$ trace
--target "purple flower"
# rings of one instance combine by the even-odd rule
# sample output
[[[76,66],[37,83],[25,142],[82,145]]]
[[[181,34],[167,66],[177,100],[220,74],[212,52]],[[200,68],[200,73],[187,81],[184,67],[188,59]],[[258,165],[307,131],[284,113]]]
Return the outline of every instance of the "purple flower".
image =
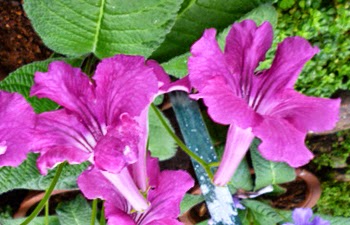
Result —
[[[108,220],[108,225],[178,225],[183,224],[176,220],[180,212],[180,202],[187,191],[194,185],[194,181],[188,173],[184,171],[159,171],[158,162],[155,158],[147,157],[147,176],[149,179],[149,185],[147,189],[144,193],[149,203],[149,208],[141,212],[134,211],[132,206],[125,199],[115,187],[114,182],[119,182],[112,179],[106,179],[106,173],[93,169],[83,172],[78,181],[80,189],[83,191],[86,197],[92,199],[99,198],[105,200],[105,214]],[[132,167],[129,167],[130,172],[132,173]]]
[[[35,118],[35,114],[32,108],[20,94],[16,93],[8,93],[0,90],[0,167],[5,166],[10,166],[15,167],[21,164],[27,157],[27,153],[31,151],[31,144],[33,133],[34,124]]]
[[[256,69],[260,61],[264,60],[266,52],[271,46],[273,34],[271,25],[267,22],[258,27],[253,21],[247,20],[240,23],[234,23],[227,37],[224,52],[221,51],[216,40],[216,32],[213,28],[206,30],[201,38],[191,48],[192,55],[189,60],[189,78],[194,88],[198,90],[197,94],[191,96],[196,99],[203,98],[204,102],[208,108],[208,112],[212,119],[218,123],[230,125],[227,137],[227,141],[221,164],[214,178],[214,182],[218,185],[225,185],[230,179],[247,151],[255,135],[262,140],[259,150],[263,157],[269,160],[286,162],[293,167],[298,167],[307,163],[314,156],[304,145],[305,134],[309,131],[318,132],[328,130],[333,128],[338,118],[340,99],[334,100],[304,96],[300,94],[293,89],[294,84],[304,64],[318,51],[317,47],[312,47],[307,41],[299,37],[286,38],[278,47],[274,61],[269,69],[257,72]]]
[[[312,221],[310,221],[313,215],[313,213],[311,209],[309,208],[295,208],[292,214],[293,222],[295,223],[286,223],[283,225],[330,225],[330,222],[327,221],[317,216],[316,215]]]
[[[149,207],[147,202],[139,191],[138,187],[126,166],[137,162],[139,155],[140,141],[144,139],[147,134],[137,119],[154,98],[158,90],[157,79],[153,67],[147,65],[143,57],[119,55],[111,58],[104,59],[98,66],[92,80],[79,69],[74,68],[63,62],[54,62],[49,65],[49,69],[47,73],[36,72],[35,77],[35,84],[32,88],[31,94],[41,98],[48,98],[56,102],[64,108],[58,110],[39,114],[36,125],[35,148],[41,154],[36,164],[42,174],[46,174],[48,168],[52,168],[57,164],[64,161],[75,164],[88,160],[93,164],[92,169],[104,174],[106,179],[110,179],[118,190],[132,205],[135,210],[144,210]]]

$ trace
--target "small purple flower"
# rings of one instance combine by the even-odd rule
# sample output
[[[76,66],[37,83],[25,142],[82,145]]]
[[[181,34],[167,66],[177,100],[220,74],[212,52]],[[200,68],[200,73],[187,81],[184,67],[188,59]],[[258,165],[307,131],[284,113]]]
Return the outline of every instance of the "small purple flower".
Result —
[[[271,46],[273,34],[271,25],[267,22],[258,27],[250,19],[233,25],[227,37],[224,52],[221,51],[217,42],[215,29],[209,29],[205,31],[201,39],[194,44],[191,49],[192,55],[189,60],[189,78],[193,87],[199,92],[191,96],[196,99],[203,98],[204,102],[208,108],[208,112],[212,119],[218,123],[230,125],[227,137],[227,141],[222,161],[214,178],[214,182],[218,185],[225,185],[231,178],[248,149],[255,135],[262,140],[259,150],[263,157],[269,160],[286,162],[293,167],[298,167],[307,163],[313,156],[303,142],[308,131],[318,132],[332,129],[338,119],[340,99],[334,100],[304,96],[293,89],[294,84],[304,64],[318,52],[317,48],[310,45],[305,39],[298,37],[287,38],[279,44],[274,61],[269,69],[256,72],[259,62],[264,60],[266,52]]]
[[[295,223],[286,223],[282,225],[330,225],[330,222],[327,221],[317,216],[314,217],[313,220],[311,220],[313,213],[311,209],[309,208],[295,208],[292,214],[293,222]]]
[[[15,167],[19,165],[26,159],[27,155],[31,150],[32,146],[31,145],[32,141],[34,124],[35,120],[35,114],[32,108],[29,104],[24,98],[24,97],[17,93],[8,93],[0,90],[0,167],[5,166],[10,166]]]
[[[144,210],[148,208],[148,202],[141,194],[138,187],[127,168],[128,165],[133,164],[139,159],[140,142],[148,136],[138,118],[145,109],[153,100],[158,91],[158,82],[153,67],[147,65],[144,57],[118,55],[111,58],[104,59],[98,66],[92,80],[79,69],[74,68],[63,62],[54,62],[50,64],[47,73],[36,72],[35,77],[35,84],[31,90],[31,94],[41,98],[49,98],[64,107],[55,111],[47,112],[38,115],[36,126],[35,144],[33,148],[41,154],[36,164],[42,174],[47,174],[47,169],[52,168],[60,162],[67,161],[72,164],[77,164],[88,160],[93,164],[91,171],[99,171],[106,179],[110,179],[114,186],[132,205],[135,210]]]
[[[113,177],[112,173],[106,176],[106,172],[102,172],[95,169],[85,171],[79,178],[78,182],[81,189],[86,197],[92,199],[99,198],[105,200],[105,214],[108,220],[108,225],[182,225],[177,219],[180,212],[180,202],[187,191],[194,185],[194,181],[188,173],[184,171],[159,171],[158,162],[155,158],[147,157],[147,176],[149,179],[149,185],[147,189],[144,193],[150,205],[145,211],[135,211],[132,206],[115,187],[115,183],[120,182],[116,180],[108,178],[109,175]],[[133,169],[129,166],[130,173],[133,173]]]

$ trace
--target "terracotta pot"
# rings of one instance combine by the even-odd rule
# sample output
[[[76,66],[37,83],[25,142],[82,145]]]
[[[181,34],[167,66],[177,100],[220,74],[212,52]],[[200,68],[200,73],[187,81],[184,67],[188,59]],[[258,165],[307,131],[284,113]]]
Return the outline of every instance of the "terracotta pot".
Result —
[[[297,204],[295,208],[301,207],[306,209],[306,207],[311,208],[315,206],[321,195],[321,186],[319,181],[317,177],[310,172],[304,169],[299,169],[299,168],[295,170],[298,179],[302,180],[306,183],[305,198],[303,201]],[[195,206],[189,210],[179,217],[179,220],[186,225],[193,225],[205,220],[209,218],[208,211],[204,202]],[[190,194],[201,194],[200,186],[196,186]]]

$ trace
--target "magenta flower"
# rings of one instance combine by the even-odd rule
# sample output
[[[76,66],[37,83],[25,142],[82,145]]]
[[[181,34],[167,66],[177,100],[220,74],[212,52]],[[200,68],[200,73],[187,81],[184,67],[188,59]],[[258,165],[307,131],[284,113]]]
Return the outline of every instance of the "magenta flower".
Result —
[[[80,189],[83,191],[85,196],[90,199],[100,198],[105,200],[105,214],[108,220],[108,225],[178,225],[182,224],[177,219],[180,212],[180,202],[187,191],[194,185],[194,181],[188,173],[184,171],[159,171],[158,162],[155,158],[147,157],[147,175],[149,179],[149,185],[146,192],[144,192],[150,205],[149,208],[142,212],[135,212],[133,208],[117,190],[111,179],[106,179],[106,175],[97,170],[93,169],[86,171],[79,177],[78,181]],[[131,167],[128,168],[132,171]]]
[[[192,96],[197,99],[202,98],[208,108],[208,112],[212,119],[218,123],[230,125],[227,137],[227,141],[222,161],[214,178],[214,182],[218,185],[225,185],[230,179],[247,151],[255,135],[262,140],[259,150],[263,157],[269,160],[285,162],[294,167],[298,167],[307,163],[314,156],[305,146],[304,141],[307,131],[313,131],[318,132],[328,130],[333,128],[338,118],[340,100],[333,100],[321,98],[309,97],[300,94],[293,89],[294,84],[304,64],[318,52],[317,48],[311,46],[304,38],[296,37],[286,38],[278,47],[274,61],[269,69],[255,72],[260,61],[264,60],[266,52],[271,46],[273,34],[271,25],[267,22],[258,27],[253,21],[247,20],[240,23],[234,23],[227,37],[224,52],[221,51],[216,40],[216,32],[213,28],[206,30],[201,38],[191,48],[192,55],[189,60],[189,78],[194,88],[199,92]]]
[[[116,188],[132,205],[135,210],[145,210],[149,205],[140,192],[127,168],[128,165],[135,163],[138,159],[140,141],[147,135],[143,130],[137,119],[145,108],[150,104],[158,90],[157,79],[152,67],[147,66],[143,57],[118,55],[111,58],[105,59],[98,65],[92,80],[79,69],[74,68],[63,62],[54,62],[49,65],[49,69],[47,73],[36,72],[35,77],[35,84],[32,88],[31,95],[48,98],[58,103],[64,108],[54,111],[39,114],[36,126],[36,139],[34,148],[41,154],[36,164],[42,174],[46,174],[48,168],[52,168],[60,162],[67,161],[72,164],[77,164],[89,160],[93,165],[93,169],[105,174],[106,179],[112,179]]]
[[[317,216],[314,217],[313,220],[311,220],[313,213],[311,209],[309,208],[298,208],[294,209],[292,214],[293,222],[295,223],[286,223],[282,225],[330,225],[330,222],[327,221]]]
[[[31,145],[35,118],[35,114],[32,108],[20,94],[16,93],[8,93],[0,90],[0,160],[0,167],[5,166],[10,166],[15,167],[19,165],[26,159],[27,155],[31,150]]]

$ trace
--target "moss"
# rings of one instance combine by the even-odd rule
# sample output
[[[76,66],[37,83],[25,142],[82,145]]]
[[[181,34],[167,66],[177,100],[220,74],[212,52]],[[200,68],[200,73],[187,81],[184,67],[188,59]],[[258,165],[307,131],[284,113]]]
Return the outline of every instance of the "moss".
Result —
[[[314,45],[318,46],[321,51],[311,61],[307,63],[298,80],[296,86],[297,89],[307,95],[329,97],[338,89],[350,89],[350,47],[350,2],[345,0],[332,1],[324,0],[283,0],[276,3],[278,14],[278,23],[275,34],[273,49],[276,49],[277,43],[289,36],[300,36],[306,38]],[[271,63],[275,50],[271,50],[268,54],[266,62],[262,63],[261,68],[267,68]]]

